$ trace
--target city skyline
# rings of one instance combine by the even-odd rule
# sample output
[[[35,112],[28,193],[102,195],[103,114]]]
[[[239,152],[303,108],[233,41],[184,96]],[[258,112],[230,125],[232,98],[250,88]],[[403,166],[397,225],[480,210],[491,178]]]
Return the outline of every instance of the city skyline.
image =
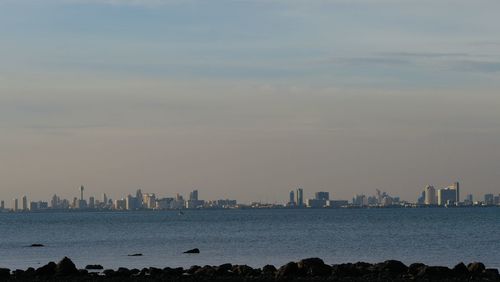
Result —
[[[5,204],[4,200],[0,199],[0,210],[27,211],[53,209],[98,209],[127,210],[150,209],[179,209],[184,208],[188,209],[207,208],[232,208],[244,206],[252,207],[256,204],[266,206],[296,208],[315,208],[357,206],[363,207],[372,206],[386,207],[397,206],[460,206],[483,205],[500,205],[500,194],[488,193],[476,198],[471,192],[461,197],[459,181],[437,189],[432,185],[426,185],[415,201],[403,199],[396,195],[391,195],[384,191],[377,189],[375,195],[355,194],[352,201],[331,196],[330,192],[324,191],[315,191],[304,194],[304,189],[300,187],[290,191],[287,199],[282,201],[266,202],[259,201],[243,202],[236,199],[232,200],[220,196],[217,200],[200,200],[198,189],[192,190],[185,197],[179,193],[175,193],[175,196],[148,192],[143,194],[142,189],[136,189],[135,195],[129,194],[114,198],[105,192],[101,192],[100,198],[94,194],[84,195],[85,189],[83,185],[79,187],[79,195],[66,199],[54,193],[51,197],[50,202],[38,199],[33,201],[28,200],[27,195],[23,195],[20,203],[19,198],[13,198],[10,206]],[[307,197],[309,193],[312,197]]]
[[[500,38],[499,2],[489,0],[395,1],[391,0],[269,1],[86,0],[0,1],[0,191],[4,198],[10,199],[26,193],[38,199],[53,192],[69,197],[77,183],[84,183],[88,189],[106,190],[113,195],[140,187],[158,193],[178,191],[185,194],[193,187],[202,187],[208,197],[223,195],[245,201],[282,201],[282,196],[295,186],[327,191],[344,199],[379,188],[406,199],[414,199],[416,189],[426,183],[442,186],[453,178],[478,195],[500,190],[497,169],[500,165]]]

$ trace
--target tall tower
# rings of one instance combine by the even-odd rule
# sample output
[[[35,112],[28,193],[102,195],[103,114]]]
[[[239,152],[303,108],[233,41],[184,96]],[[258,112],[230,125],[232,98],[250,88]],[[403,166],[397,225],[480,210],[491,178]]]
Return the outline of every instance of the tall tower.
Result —
[[[85,200],[84,199],[83,192],[84,194],[84,187],[83,184],[80,188],[80,192],[81,194],[80,197],[81,195],[80,200],[81,201]]]
[[[289,205],[293,207],[294,205],[295,207],[295,195],[293,189],[291,192],[290,190],[289,199]]]
[[[458,180],[456,183],[455,181],[454,187],[455,185],[456,195],[456,204],[458,205],[460,202],[459,184]]]
[[[27,211],[28,209],[28,204],[27,197],[26,195],[22,197],[22,209],[23,211]]]
[[[296,203],[298,207],[303,207],[304,205],[303,194],[303,190],[302,188],[298,188],[296,194],[297,199]]]
[[[425,205],[435,205],[436,203],[436,191],[434,187],[430,185],[427,185],[425,189]]]

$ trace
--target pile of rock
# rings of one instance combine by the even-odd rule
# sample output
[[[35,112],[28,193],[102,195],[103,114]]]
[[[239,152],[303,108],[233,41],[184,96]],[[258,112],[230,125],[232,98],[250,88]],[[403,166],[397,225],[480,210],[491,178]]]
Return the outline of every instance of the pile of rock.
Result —
[[[51,262],[37,269],[17,270],[0,269],[0,281],[247,281],[351,281],[488,281],[500,281],[500,276],[497,269],[488,269],[481,263],[477,262],[466,265],[461,263],[452,268],[415,263],[408,266],[399,261],[391,260],[374,264],[362,262],[331,265],[325,264],[320,258],[311,258],[285,264],[278,269],[271,265],[267,265],[262,268],[255,268],[245,265],[224,264],[219,266],[193,266],[187,269],[181,268],[154,268],[134,269],[120,268],[116,270],[109,269],[101,271],[103,267],[99,265],[88,265],[85,270],[78,270],[75,265],[70,259],[65,257],[58,264]]]

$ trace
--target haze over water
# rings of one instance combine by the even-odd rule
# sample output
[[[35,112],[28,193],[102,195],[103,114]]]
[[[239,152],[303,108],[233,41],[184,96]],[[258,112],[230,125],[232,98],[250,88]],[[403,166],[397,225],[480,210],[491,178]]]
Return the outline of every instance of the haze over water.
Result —
[[[224,263],[243,264],[260,267],[269,264],[281,265],[289,261],[310,257],[322,257],[328,264],[363,261],[378,262],[390,259],[397,259],[409,264],[415,262],[452,266],[459,262],[482,261],[489,267],[500,268],[500,254],[498,250],[500,208],[430,208],[425,209],[352,209],[262,210],[214,210],[186,211],[183,217],[174,211],[156,212],[139,212],[95,213],[89,212],[53,213],[0,214],[0,267],[19,268],[34,267],[69,256],[80,267],[90,264],[101,264],[106,268],[116,268],[120,266],[140,268],[153,266],[160,267],[170,266],[215,265]],[[198,247],[202,252],[197,255],[186,255],[181,252]],[[42,248],[30,248],[31,243],[41,243],[47,246]],[[143,257],[127,257],[135,253],[143,253]]]

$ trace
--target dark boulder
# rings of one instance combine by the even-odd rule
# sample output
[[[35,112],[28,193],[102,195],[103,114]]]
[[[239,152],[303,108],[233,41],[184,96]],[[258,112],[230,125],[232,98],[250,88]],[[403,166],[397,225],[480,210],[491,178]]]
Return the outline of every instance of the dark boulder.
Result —
[[[252,267],[245,265],[234,265],[232,268],[232,272],[240,276],[241,277],[245,277],[254,276],[256,271]]]
[[[422,278],[432,280],[430,281],[440,280],[448,278],[453,277],[453,272],[450,268],[441,266],[424,266],[420,271],[417,276],[418,278]]]
[[[74,275],[78,274],[78,270],[73,262],[69,258],[65,257],[57,264],[56,269],[56,274],[62,276],[67,276]]]
[[[357,277],[365,275],[367,273],[364,273],[362,269],[359,269],[355,264],[349,263],[345,263],[343,264],[337,264],[332,266],[332,274],[337,277]]]
[[[283,280],[289,278],[295,278],[297,275],[299,271],[297,263],[293,262],[290,262],[282,266],[277,270],[276,274],[276,278],[279,280]]]
[[[115,273],[115,276],[124,277],[130,277],[131,275],[131,273],[129,269],[124,267],[120,267],[120,269],[119,267]]]
[[[87,265],[85,268],[85,269],[90,270],[100,270],[104,269],[102,265],[98,265],[98,264],[96,265]]]
[[[452,270],[455,276],[459,277],[463,277],[468,276],[470,275],[469,271],[466,265],[462,262],[454,266]]]
[[[476,275],[482,273],[485,269],[485,265],[483,263],[479,262],[472,262],[474,263],[470,263],[467,267],[470,273]]]
[[[500,275],[498,269],[494,269],[490,268],[484,270],[481,276],[489,280],[490,281],[500,281]]]
[[[183,252],[186,254],[199,254],[200,252],[201,251],[197,248],[193,249]]]
[[[163,274],[163,270],[159,268],[154,267],[150,267],[148,270],[149,275],[152,277],[153,277],[157,278],[162,276]],[[131,275],[133,275],[132,271],[131,270]]]
[[[218,276],[225,276],[229,275],[232,270],[232,264],[228,263],[227,263],[219,266],[215,267],[217,277]]]
[[[115,271],[112,269],[107,269],[103,271],[103,273],[106,277],[110,278],[108,277],[114,277],[115,275]]]
[[[274,277],[276,274],[277,270],[275,266],[273,265],[265,265],[262,269],[262,271],[263,275],[271,277]]]
[[[47,277],[55,275],[57,266],[54,262],[49,262],[48,264],[43,266],[39,268],[35,271],[36,276],[45,277]]]
[[[203,277],[204,278],[210,278],[214,277],[216,273],[216,269],[214,267],[206,265],[207,266],[204,266],[195,271],[194,275]]]
[[[0,268],[0,279],[2,280],[6,280],[10,278],[10,273],[11,273],[10,269],[4,268]]]
[[[387,260],[386,262],[380,263],[375,266],[380,272],[384,272],[388,273],[392,275],[400,275],[408,273],[408,267],[403,263],[399,261],[395,260]]]
[[[139,269],[135,268],[133,269],[131,269],[130,272],[131,276],[137,276],[139,275],[141,271]],[[163,271],[159,269],[160,272]]]
[[[422,263],[414,263],[410,265],[408,269],[408,273],[414,276],[417,276],[422,270],[426,265]]]
[[[328,265],[326,265],[322,259],[316,258],[308,258],[302,260],[297,263],[299,274],[307,276],[315,277],[318,276],[329,276],[332,272],[332,268]]]
[[[201,268],[201,266],[195,265],[192,266],[188,269],[186,271],[187,274],[194,274],[197,270]]]
[[[167,276],[173,277],[174,276],[180,276],[184,273],[184,269],[182,267],[176,268],[165,267],[163,270],[163,274]]]
[[[46,247],[42,244],[36,243],[35,244],[31,244],[31,247],[36,247],[34,248],[41,247]]]

